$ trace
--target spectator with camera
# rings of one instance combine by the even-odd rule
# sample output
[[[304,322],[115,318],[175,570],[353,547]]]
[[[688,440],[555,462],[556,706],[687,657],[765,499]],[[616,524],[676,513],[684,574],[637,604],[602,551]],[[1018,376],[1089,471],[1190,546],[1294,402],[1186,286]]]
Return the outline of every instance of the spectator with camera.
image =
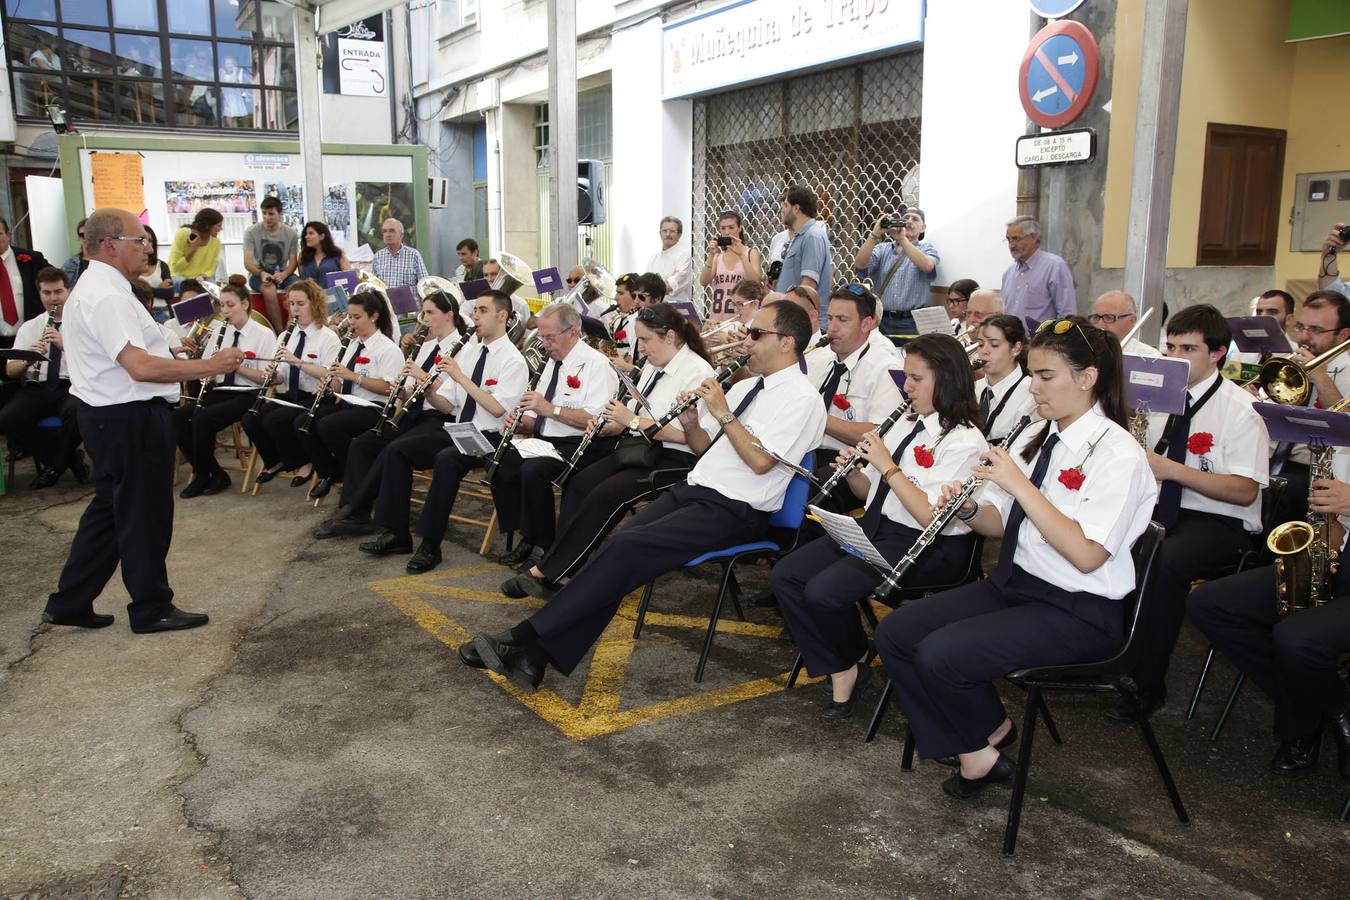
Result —
[[[743,280],[759,281],[764,277],[760,252],[747,245],[742,215],[736,210],[728,210],[718,217],[718,234],[709,240],[706,260],[699,277],[699,284],[713,287],[707,320],[720,321],[735,317],[738,313],[733,301],[733,289]]]
[[[1324,243],[1322,256],[1317,278],[1319,290],[1334,290],[1350,298],[1350,288],[1346,284],[1339,271],[1337,257],[1350,241],[1350,225],[1338,222],[1330,230]]]
[[[924,212],[916,207],[908,207],[898,216],[884,216],[878,219],[867,239],[860,248],[854,262],[855,271],[860,278],[868,278],[875,287],[883,308],[878,327],[882,333],[889,335],[912,335],[917,333],[912,310],[931,305],[930,289],[935,278],[939,255],[931,241],[926,240],[926,226]]]

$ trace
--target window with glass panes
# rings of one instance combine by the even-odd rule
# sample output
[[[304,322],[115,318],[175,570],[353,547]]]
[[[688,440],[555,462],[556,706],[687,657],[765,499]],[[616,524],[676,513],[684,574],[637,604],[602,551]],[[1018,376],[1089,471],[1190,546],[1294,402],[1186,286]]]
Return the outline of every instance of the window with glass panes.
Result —
[[[275,0],[4,0],[4,25],[16,116],[22,119],[46,119],[49,104],[61,104],[71,122],[115,123],[119,126],[225,128],[280,132],[296,132],[298,120],[291,7]]]

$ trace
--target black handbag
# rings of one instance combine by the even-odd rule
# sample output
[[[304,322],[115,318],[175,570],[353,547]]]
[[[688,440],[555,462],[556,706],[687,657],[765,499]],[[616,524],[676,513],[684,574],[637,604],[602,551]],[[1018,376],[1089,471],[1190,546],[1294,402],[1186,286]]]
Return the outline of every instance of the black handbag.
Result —
[[[653,440],[650,444],[640,436],[628,434],[621,438],[614,452],[619,465],[620,469],[641,468],[652,468],[657,464],[664,446],[658,441]]]

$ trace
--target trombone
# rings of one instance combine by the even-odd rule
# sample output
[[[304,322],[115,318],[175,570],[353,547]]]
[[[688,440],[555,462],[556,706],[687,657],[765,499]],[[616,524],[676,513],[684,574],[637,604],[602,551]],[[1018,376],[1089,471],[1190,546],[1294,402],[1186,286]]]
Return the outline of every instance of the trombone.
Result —
[[[1241,383],[1241,388],[1255,383],[1266,395],[1269,400],[1278,404],[1298,406],[1306,405],[1313,387],[1308,376],[1310,372],[1326,364],[1350,348],[1350,339],[1327,350],[1305,363],[1299,363],[1288,357],[1275,357],[1266,361],[1255,378]]]

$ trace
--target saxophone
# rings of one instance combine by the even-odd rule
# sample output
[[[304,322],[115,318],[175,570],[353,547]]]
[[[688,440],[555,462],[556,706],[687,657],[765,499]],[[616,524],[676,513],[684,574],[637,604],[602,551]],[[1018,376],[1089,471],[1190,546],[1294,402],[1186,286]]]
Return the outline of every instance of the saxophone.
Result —
[[[1329,599],[1329,581],[1331,566],[1338,561],[1340,541],[1332,541],[1332,530],[1339,527],[1332,515],[1310,511],[1306,521],[1296,520],[1284,523],[1272,529],[1267,540],[1267,547],[1276,558],[1278,615],[1283,618],[1297,610],[1320,606]],[[1310,445],[1309,479],[1311,484],[1333,478],[1332,469],[1333,447]],[[1350,407],[1350,397],[1335,404],[1330,411],[1341,412]]]
[[[1130,413],[1127,424],[1128,430],[1131,435],[1142,448],[1148,451],[1148,434],[1150,410],[1147,404],[1142,403]]]

